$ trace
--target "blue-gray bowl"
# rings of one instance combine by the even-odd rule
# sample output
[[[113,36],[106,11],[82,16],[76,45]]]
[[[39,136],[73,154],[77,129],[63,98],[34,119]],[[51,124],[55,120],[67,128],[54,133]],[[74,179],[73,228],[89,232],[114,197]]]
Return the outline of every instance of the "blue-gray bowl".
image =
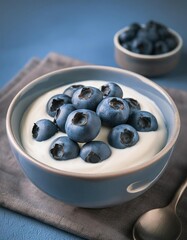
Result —
[[[120,69],[110,67],[98,66],[83,66],[64,69],[52,72],[36,79],[21,90],[12,101],[9,107],[6,120],[7,133],[13,153],[18,161],[26,176],[39,188],[48,194],[69,204],[81,207],[93,208],[106,207],[128,201],[138,196],[147,190],[161,175],[166,167],[178,136],[180,128],[180,118],[176,107],[170,96],[159,86],[140,75]],[[23,114],[33,100],[45,92],[57,87],[77,81],[83,81],[85,80],[103,80],[120,83],[137,90],[144,95],[155,101],[163,114],[166,122],[168,134],[167,142],[164,148],[149,161],[138,166],[112,173],[85,174],[74,173],[58,170],[40,162],[27,154],[22,145],[20,138],[20,124]]]

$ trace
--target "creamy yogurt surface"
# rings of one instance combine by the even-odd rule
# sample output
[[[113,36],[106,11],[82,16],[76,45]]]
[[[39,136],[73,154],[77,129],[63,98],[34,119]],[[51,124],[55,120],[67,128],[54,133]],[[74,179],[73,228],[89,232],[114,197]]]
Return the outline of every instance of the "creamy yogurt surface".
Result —
[[[153,101],[131,88],[118,84],[123,89],[123,98],[134,98],[139,102],[142,110],[151,112],[156,117],[158,124],[158,128],[156,131],[146,132],[138,132],[139,136],[139,140],[134,146],[123,149],[117,149],[110,146],[112,153],[109,158],[101,162],[95,164],[86,162],[79,157],[70,160],[58,161],[53,159],[50,155],[49,151],[51,143],[57,138],[61,136],[66,136],[66,133],[59,132],[49,139],[41,142],[36,141],[32,136],[32,130],[34,123],[41,119],[48,119],[53,121],[53,118],[48,115],[46,111],[46,105],[49,99],[56,94],[63,93],[66,88],[72,85],[70,84],[52,90],[44,94],[38,98],[32,103],[24,114],[21,123],[21,139],[24,149],[30,156],[43,163],[51,167],[69,172],[84,173],[94,174],[99,173],[115,172],[137,166],[148,161],[165,146],[167,136],[167,132],[163,116],[160,110]],[[107,81],[94,81],[89,80],[87,81],[73,83],[76,84],[81,84],[87,86],[91,86],[99,88],[103,85],[107,83]],[[99,140],[107,143],[107,137],[110,129],[102,126],[100,133],[94,140]]]

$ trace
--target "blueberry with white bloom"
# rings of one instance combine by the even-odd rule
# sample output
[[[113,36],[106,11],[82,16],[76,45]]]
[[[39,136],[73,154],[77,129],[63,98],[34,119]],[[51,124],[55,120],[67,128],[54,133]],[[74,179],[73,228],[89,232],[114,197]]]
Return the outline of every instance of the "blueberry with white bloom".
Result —
[[[56,114],[54,118],[54,121],[58,127],[60,131],[64,132],[65,134],[65,125],[68,115],[75,110],[76,110],[74,106],[71,104],[66,104],[62,105],[59,109],[58,107]]]
[[[72,103],[75,107],[77,109],[89,109],[94,111],[95,110],[97,106],[103,98],[103,93],[98,89],[94,87],[89,87],[83,87],[75,91],[72,97]]]
[[[131,48],[132,52],[136,52],[135,53],[148,55],[152,54],[153,46],[152,42],[146,38],[137,38],[133,40],[132,43]]]
[[[124,100],[126,100],[129,106],[130,110],[130,115],[133,111],[140,110],[141,109],[140,104],[136,99],[130,98],[124,98]]]
[[[130,116],[128,122],[131,125],[138,131],[143,132],[156,131],[158,128],[158,124],[157,120],[153,114],[149,112],[145,111],[134,111]]]
[[[74,92],[80,88],[84,87],[84,85],[78,84],[74,84],[76,85],[71,85],[71,86],[65,89],[63,93],[66,95],[69,95],[67,96],[72,97]]]
[[[123,94],[123,92],[121,88],[118,84],[112,82],[108,82],[108,83],[102,86],[101,85],[101,90],[103,93],[104,97],[117,97],[122,98]]]
[[[122,149],[133,146],[139,141],[139,136],[136,130],[136,129],[131,126],[127,124],[121,124],[111,129],[108,136],[108,141],[111,146],[118,149]]]
[[[133,29],[129,28],[128,30],[122,32],[119,36],[119,40],[120,44],[122,44],[126,42],[130,41],[135,38],[137,31],[138,30],[131,28]]]
[[[101,128],[101,121],[100,119],[95,112],[87,109],[79,109],[70,113],[67,119],[65,126],[65,130],[70,139],[71,139],[74,141],[82,143],[91,141],[98,135]]]
[[[52,117],[54,117],[58,108],[64,104],[69,103],[71,103],[71,98],[68,96],[64,94],[59,94],[52,96],[47,103],[46,110],[48,114]]]
[[[165,41],[170,51],[177,47],[177,43],[178,45],[177,40],[172,34],[168,34],[170,35],[165,39]]]
[[[163,54],[169,52],[169,48],[166,42],[164,41],[160,41],[162,40],[158,41],[157,41],[154,46],[154,54]]]
[[[51,121],[47,119],[42,119],[34,123],[34,125],[32,129],[32,135],[35,140],[40,142],[48,139],[52,137],[58,130],[57,126]]]
[[[102,161],[110,157],[111,153],[111,150],[109,146],[105,143],[101,141],[93,141],[89,142],[84,145],[83,146],[80,151],[80,156],[85,162],[92,163],[97,163]]]
[[[97,115],[99,116],[101,120],[103,125],[110,127],[112,127],[125,123],[128,119],[130,111],[128,103],[123,99],[115,97],[107,97],[101,101],[96,110]]]
[[[63,160],[67,160],[75,158],[79,156],[80,148],[78,144],[70,139],[66,136],[62,136],[54,140],[51,145],[49,151],[52,158],[59,161]]]

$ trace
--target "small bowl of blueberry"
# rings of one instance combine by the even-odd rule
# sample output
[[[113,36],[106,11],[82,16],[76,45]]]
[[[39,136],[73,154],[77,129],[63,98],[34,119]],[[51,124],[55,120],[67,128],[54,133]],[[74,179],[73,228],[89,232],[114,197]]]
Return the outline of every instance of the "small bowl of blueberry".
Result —
[[[118,65],[125,69],[138,73],[145,76],[152,77],[159,76],[167,73],[171,71],[175,68],[179,61],[182,47],[183,43],[182,39],[179,34],[175,31],[169,28],[163,24],[155,21],[150,20],[145,24],[133,23],[117,32],[114,37],[115,54],[115,58]]]

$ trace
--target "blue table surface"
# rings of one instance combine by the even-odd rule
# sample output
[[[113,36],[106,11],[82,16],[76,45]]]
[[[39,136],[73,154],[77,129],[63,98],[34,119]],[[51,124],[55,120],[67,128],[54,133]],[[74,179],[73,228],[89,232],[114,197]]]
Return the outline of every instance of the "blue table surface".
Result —
[[[133,22],[137,22],[144,23],[151,19],[159,21],[176,30],[182,37],[184,42],[183,51],[180,63],[175,70],[171,73],[161,77],[152,79],[159,85],[169,87],[187,90],[187,69],[186,65],[187,47],[187,37],[186,30],[187,16],[186,12],[187,6],[187,1],[164,0],[150,1],[142,0],[138,1],[128,0],[97,0],[93,1],[83,0],[79,0],[75,1],[71,0],[37,0],[29,1],[19,0],[15,1],[5,0],[0,0],[0,87],[2,87],[27,63],[29,59],[35,56],[41,58],[45,57],[50,52],[55,52],[86,61],[95,64],[113,66],[117,67],[114,57],[113,44],[113,36],[116,31]],[[4,208],[0,208],[0,240],[14,239],[19,240],[32,239],[36,240],[41,239],[62,239],[66,240],[81,239],[78,237],[44,224],[33,219],[21,215]]]

